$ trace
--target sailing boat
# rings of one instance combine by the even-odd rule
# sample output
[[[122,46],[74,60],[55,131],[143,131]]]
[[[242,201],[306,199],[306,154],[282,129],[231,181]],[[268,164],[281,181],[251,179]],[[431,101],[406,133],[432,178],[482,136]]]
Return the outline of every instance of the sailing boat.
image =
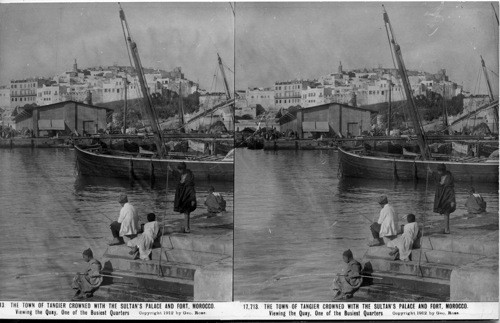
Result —
[[[499,165],[498,156],[489,158],[471,157],[454,159],[450,156],[432,154],[429,148],[428,141],[416,109],[400,47],[396,41],[388,15],[384,8],[383,15],[387,33],[390,39],[391,51],[393,51],[404,88],[409,107],[409,112],[415,131],[420,153],[412,155],[384,154],[374,151],[367,151],[363,149],[350,149],[343,147],[339,148],[339,169],[342,176],[351,177],[404,180],[411,180],[426,179],[428,167],[435,170],[439,164],[444,163],[448,170],[452,172],[456,181],[465,182],[499,182],[498,169]],[[490,105],[495,105],[498,110],[498,100]]]
[[[134,179],[149,179],[153,181],[158,178],[164,178],[168,176],[179,176],[174,172],[168,172],[168,165],[174,163],[185,162],[187,166],[194,174],[197,180],[218,181],[233,181],[234,173],[234,155],[231,150],[226,156],[209,155],[199,156],[178,155],[168,154],[165,145],[165,139],[160,129],[158,120],[147,86],[136,43],[132,39],[124,11],[120,5],[120,19],[131,56],[133,60],[138,77],[144,103],[144,108],[154,134],[154,143],[156,147],[156,153],[145,156],[137,155],[137,153],[124,153],[116,154],[112,151],[104,148],[100,145],[88,147],[76,145],[75,150],[78,170],[80,174],[95,176],[114,177],[122,177]],[[184,138],[191,137],[186,134],[180,133],[177,138]],[[216,145],[217,141],[212,141],[212,145]]]

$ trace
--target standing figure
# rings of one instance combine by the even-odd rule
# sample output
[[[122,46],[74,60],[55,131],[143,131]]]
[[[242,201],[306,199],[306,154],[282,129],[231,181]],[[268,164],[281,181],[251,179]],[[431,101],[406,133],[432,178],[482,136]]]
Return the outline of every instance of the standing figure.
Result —
[[[487,204],[486,203],[480,194],[476,193],[474,187],[470,187],[469,192],[468,190],[469,195],[465,204],[466,207],[469,214],[478,214],[486,212],[486,208]]]
[[[148,223],[145,224],[143,233],[137,237],[129,241],[127,244],[132,250],[128,253],[134,256],[134,260],[139,258],[146,261],[151,259],[151,255],[154,242],[158,236],[159,230],[159,225],[156,219],[156,215],[153,213],[148,213],[147,216]]]
[[[206,206],[209,214],[208,217],[213,217],[217,215],[217,213],[221,212],[226,211],[226,202],[220,193],[215,192],[214,186],[210,186],[208,192],[209,193],[206,198],[205,203]]]
[[[409,261],[411,256],[411,251],[413,248],[414,243],[418,236],[419,232],[419,227],[415,220],[415,214],[407,214],[407,223],[404,227],[404,231],[402,235],[393,240],[388,242],[387,246],[392,249],[389,255],[394,256],[394,259],[399,259],[403,261]]]
[[[186,163],[181,162],[177,167],[181,177],[179,182],[177,185],[174,201],[174,211],[176,212],[183,213],[185,218],[185,223],[183,233],[190,233],[190,213],[194,211],[197,207],[196,200],[196,194],[195,189],[194,176],[192,172],[187,168]]]
[[[342,273],[337,275],[332,284],[332,289],[334,293],[334,300],[336,300],[352,298],[353,294],[358,290],[362,283],[362,278],[361,273],[362,267],[360,263],[353,258],[353,255],[350,248],[343,253],[343,261],[348,265],[343,268]]]
[[[113,236],[113,240],[108,245],[117,245],[124,244],[123,235],[133,239],[138,232],[138,214],[134,206],[128,202],[128,198],[126,194],[122,194],[119,198],[119,202],[122,207],[120,211],[118,220],[111,223],[110,228]]]
[[[446,170],[446,167],[443,163],[437,166],[436,187],[433,212],[444,215],[445,221],[445,227],[442,233],[446,234],[450,234],[450,229],[449,225],[450,215],[452,213],[456,210],[456,204],[454,186],[454,180],[453,176],[450,172]]]
[[[394,209],[388,202],[387,196],[383,195],[379,197],[378,202],[382,209],[381,209],[378,221],[371,224],[370,228],[373,238],[373,240],[369,244],[370,247],[375,246],[384,245],[384,239],[388,240],[392,240],[398,233],[397,229],[398,225],[398,217]]]
[[[83,251],[83,258],[86,263],[87,261],[87,267],[83,273],[76,273],[76,275],[73,279],[71,287],[76,290],[76,292],[72,300],[79,300],[85,298],[89,298],[93,296],[94,291],[98,289],[101,284],[103,279],[100,273],[102,267],[101,263],[97,260],[93,258],[93,253],[90,248]]]

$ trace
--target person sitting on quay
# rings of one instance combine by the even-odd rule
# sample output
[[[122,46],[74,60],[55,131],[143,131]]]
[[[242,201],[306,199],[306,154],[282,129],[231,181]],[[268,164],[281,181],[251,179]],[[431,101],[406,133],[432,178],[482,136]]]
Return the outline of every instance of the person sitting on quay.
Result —
[[[450,214],[456,210],[456,204],[454,186],[454,179],[452,173],[446,170],[446,165],[442,163],[437,166],[437,174],[432,172],[432,171],[429,167],[428,171],[434,174],[436,184],[436,188],[435,195],[433,212],[438,213],[444,216],[445,219],[444,230],[441,232],[445,234],[450,234],[450,228],[449,224],[450,220]]]
[[[465,204],[466,207],[469,214],[480,214],[486,212],[486,208],[487,204],[484,200],[482,196],[480,194],[476,193],[474,187],[470,187],[469,192],[468,190],[469,195]]]
[[[399,259],[403,261],[407,261],[411,260],[411,251],[413,248],[414,244],[418,237],[419,233],[419,227],[414,214],[407,214],[407,220],[408,224],[404,225],[403,234],[395,239],[387,243],[387,247],[392,249],[389,255],[394,257],[395,260]]]
[[[333,300],[338,300],[352,298],[353,294],[358,290],[361,285],[363,280],[361,274],[362,267],[360,263],[353,258],[353,254],[349,248],[343,254],[343,260],[347,265],[343,268],[342,273],[337,275],[332,284],[332,289],[334,293],[334,297]]]
[[[219,213],[226,211],[226,202],[220,193],[215,192],[214,186],[210,186],[208,192],[209,193],[206,198],[205,202],[205,206],[206,204],[209,215],[206,217],[213,217],[215,216]]]
[[[102,282],[103,278],[100,272],[102,268],[101,263],[97,260],[93,258],[93,253],[90,248],[83,251],[83,260],[87,263],[87,267],[83,273],[76,273],[76,276],[74,276],[71,287],[76,290],[76,292],[72,300],[79,300],[84,298],[88,298],[92,297],[94,292],[98,289]]]
[[[159,230],[159,225],[156,219],[156,215],[153,213],[149,213],[147,216],[148,223],[144,224],[144,229],[142,234],[126,243],[132,250],[128,253],[134,256],[134,259],[139,259],[147,261],[147,260],[151,260],[151,256],[153,245],[155,241],[158,236]]]
[[[383,195],[379,197],[378,202],[382,209],[381,209],[378,221],[373,223],[370,227],[373,239],[369,244],[370,247],[383,245],[387,241],[391,240],[397,236],[398,217],[394,209],[388,202],[387,196]]]
[[[133,205],[128,202],[128,198],[126,194],[121,194],[118,201],[122,207],[120,211],[118,220],[111,223],[110,227],[113,237],[113,241],[108,244],[111,245],[119,245],[124,243],[123,237],[126,236],[132,239],[137,235],[138,231],[138,213]]]
[[[182,162],[176,167],[180,174],[180,179],[177,185],[176,191],[174,199],[174,212],[178,212],[184,214],[185,222],[183,229],[183,233],[190,233],[190,213],[194,211],[197,207],[195,187],[194,180],[194,176],[191,170],[187,169],[187,166],[185,162]],[[173,171],[169,165],[168,167],[169,171]]]

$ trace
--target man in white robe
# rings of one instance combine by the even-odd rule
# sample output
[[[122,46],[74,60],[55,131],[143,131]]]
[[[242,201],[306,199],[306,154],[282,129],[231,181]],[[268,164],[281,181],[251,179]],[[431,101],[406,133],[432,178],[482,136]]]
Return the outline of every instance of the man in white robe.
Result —
[[[382,208],[379,217],[378,221],[374,223],[369,227],[372,233],[373,239],[369,244],[369,246],[376,246],[383,245],[385,241],[389,241],[396,237],[398,232],[397,230],[398,224],[398,217],[394,209],[388,202],[387,196],[383,195],[377,200],[379,204]]]
[[[150,213],[146,216],[149,222],[144,225],[144,230],[142,234],[128,242],[127,245],[133,249],[128,254],[134,255],[134,259],[139,258],[146,261],[151,259],[151,255],[154,242],[158,235],[159,229],[159,225],[157,221],[154,213]]]
[[[414,243],[418,237],[419,232],[419,228],[418,223],[415,222],[415,215],[411,214],[407,214],[407,221],[409,223],[404,226],[404,231],[402,235],[393,240],[388,242],[387,246],[392,249],[390,253],[391,256],[394,256],[394,259],[399,259],[403,261],[407,261],[411,260],[410,258]]]
[[[126,194],[122,194],[119,199],[119,202],[122,206],[119,216],[118,220],[110,224],[110,228],[113,235],[113,241],[108,245],[115,245],[124,244],[123,236],[126,236],[132,238],[137,234],[138,230],[138,213],[134,206],[128,202],[128,198]]]

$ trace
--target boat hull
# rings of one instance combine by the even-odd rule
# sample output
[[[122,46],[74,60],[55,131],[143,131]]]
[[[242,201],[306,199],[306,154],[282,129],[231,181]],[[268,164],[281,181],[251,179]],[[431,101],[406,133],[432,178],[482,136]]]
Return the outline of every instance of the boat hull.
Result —
[[[483,162],[479,163],[467,162],[453,162],[433,161],[407,160],[392,158],[365,156],[354,153],[349,151],[344,148],[338,148],[339,156],[340,169],[342,176],[351,177],[380,179],[399,180],[405,181],[412,180],[426,180],[428,165],[434,172],[439,164],[444,163],[447,169],[453,174],[455,181],[462,182],[494,182],[498,183],[499,177],[499,173],[498,169],[499,165],[498,161],[494,162]]]
[[[196,181],[222,181],[233,182],[234,178],[234,163],[231,161],[203,161],[193,160],[163,159],[132,157],[125,157],[101,154],[88,151],[79,146],[75,146],[75,151],[78,170],[80,174],[84,175],[105,177],[126,178],[137,180],[146,180],[166,178],[168,174],[168,164],[171,168],[175,168],[180,162],[184,161],[189,169],[193,172]],[[174,179],[179,176],[177,172],[170,172],[169,178]]]

